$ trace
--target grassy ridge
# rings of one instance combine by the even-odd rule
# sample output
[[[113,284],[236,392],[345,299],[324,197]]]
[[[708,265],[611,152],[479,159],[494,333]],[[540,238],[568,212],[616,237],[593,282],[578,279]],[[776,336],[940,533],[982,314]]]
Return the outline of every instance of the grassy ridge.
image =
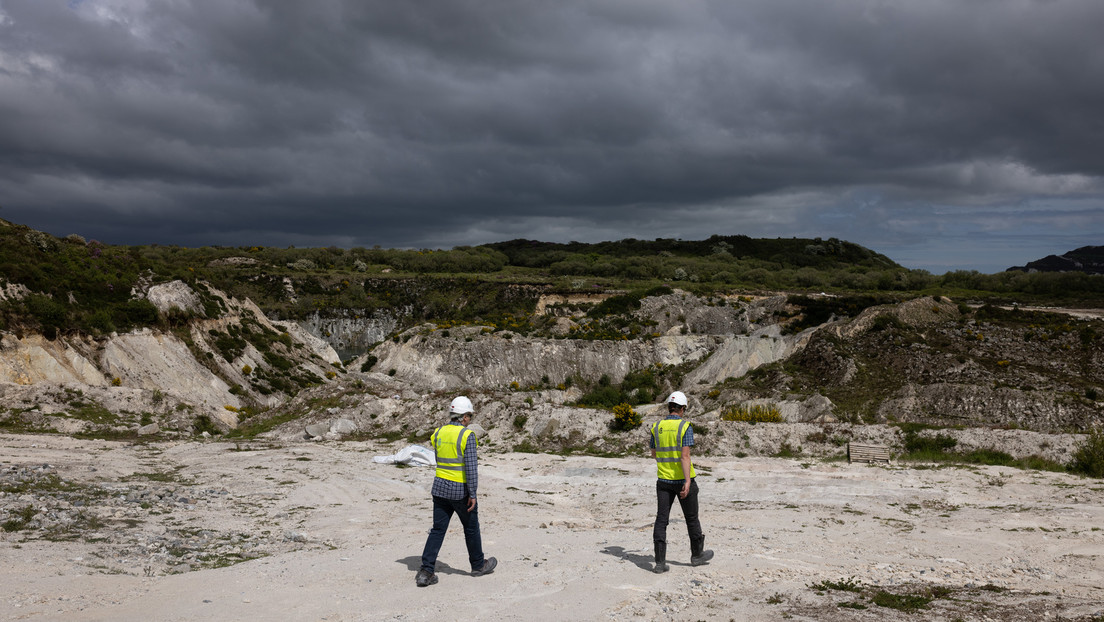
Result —
[[[132,288],[179,279],[194,286],[202,280],[234,296],[253,300],[269,315],[300,319],[314,312],[370,314],[382,310],[398,310],[416,320],[472,321],[530,314],[539,295],[546,292],[642,291],[659,286],[679,287],[700,295],[737,291],[775,290],[864,294],[876,299],[936,293],[983,300],[1098,305],[1104,301],[1104,277],[1073,273],[1038,273],[1010,272],[988,275],[963,270],[936,276],[922,270],[909,270],[864,247],[835,239],[753,239],[746,236],[714,236],[701,242],[667,239],[565,244],[520,240],[442,250],[238,247],[112,246],[70,235],[61,240],[21,225],[0,221],[0,286],[24,285],[32,294],[0,303],[0,329],[40,331],[49,336],[63,330],[96,335],[141,326],[180,324],[187,316],[162,317],[147,301],[132,298]],[[205,315],[216,317],[220,309],[209,304]]]

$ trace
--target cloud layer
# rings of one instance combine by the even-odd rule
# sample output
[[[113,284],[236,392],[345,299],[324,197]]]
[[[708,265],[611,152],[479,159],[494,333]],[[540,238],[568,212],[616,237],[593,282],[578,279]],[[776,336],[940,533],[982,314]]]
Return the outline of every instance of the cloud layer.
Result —
[[[756,237],[838,237],[869,246],[912,268],[995,270],[1104,240],[1104,5],[1097,0],[747,1],[598,0],[555,2],[480,0],[397,2],[346,0],[72,0],[67,3],[0,0],[0,216],[61,235],[74,232],[116,243],[445,247],[525,237],[553,241],[747,234]]]

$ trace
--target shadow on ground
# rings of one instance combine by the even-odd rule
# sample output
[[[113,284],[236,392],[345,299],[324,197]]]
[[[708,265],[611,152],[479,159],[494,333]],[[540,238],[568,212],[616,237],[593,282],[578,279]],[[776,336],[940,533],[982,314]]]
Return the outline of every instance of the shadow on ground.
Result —
[[[421,567],[421,556],[410,556],[396,560],[397,563],[404,564],[412,572],[417,572]],[[469,575],[469,571],[454,568],[443,562],[438,560],[435,571],[436,574],[460,574]]]
[[[638,567],[645,570],[652,571],[654,559],[653,555],[642,555],[634,552],[630,552],[619,546],[608,546],[600,551],[601,553],[613,556],[625,561],[631,562]]]

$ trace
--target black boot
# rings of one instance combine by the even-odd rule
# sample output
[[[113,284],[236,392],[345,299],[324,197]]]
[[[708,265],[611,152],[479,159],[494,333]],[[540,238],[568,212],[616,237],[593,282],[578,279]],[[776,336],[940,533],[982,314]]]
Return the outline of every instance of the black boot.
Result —
[[[666,561],[666,542],[659,542],[654,542],[655,552],[655,562],[654,573],[663,573],[668,571],[669,567]]]
[[[705,537],[703,535],[695,540],[691,540],[691,566],[697,566],[705,564],[713,558],[714,554],[712,550],[703,550]]]

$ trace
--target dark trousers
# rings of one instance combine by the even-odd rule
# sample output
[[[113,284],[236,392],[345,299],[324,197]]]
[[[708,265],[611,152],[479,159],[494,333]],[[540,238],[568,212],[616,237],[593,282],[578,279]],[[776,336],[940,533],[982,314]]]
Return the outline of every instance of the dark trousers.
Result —
[[[478,508],[468,511],[469,499],[453,500],[433,496],[433,525],[429,533],[422,555],[421,568],[434,573],[438,554],[442,545],[453,513],[457,514],[463,527],[471,567],[473,571],[482,568],[485,560],[481,544],[481,538],[477,512]]]
[[[666,544],[666,537],[671,507],[677,498],[685,518],[688,534],[692,543],[703,537],[701,525],[699,520],[698,493],[698,487],[695,480],[691,479],[690,489],[686,498],[678,498],[682,487],[682,483],[669,483],[658,481],[656,485],[657,497],[657,511],[653,534],[653,542]]]

